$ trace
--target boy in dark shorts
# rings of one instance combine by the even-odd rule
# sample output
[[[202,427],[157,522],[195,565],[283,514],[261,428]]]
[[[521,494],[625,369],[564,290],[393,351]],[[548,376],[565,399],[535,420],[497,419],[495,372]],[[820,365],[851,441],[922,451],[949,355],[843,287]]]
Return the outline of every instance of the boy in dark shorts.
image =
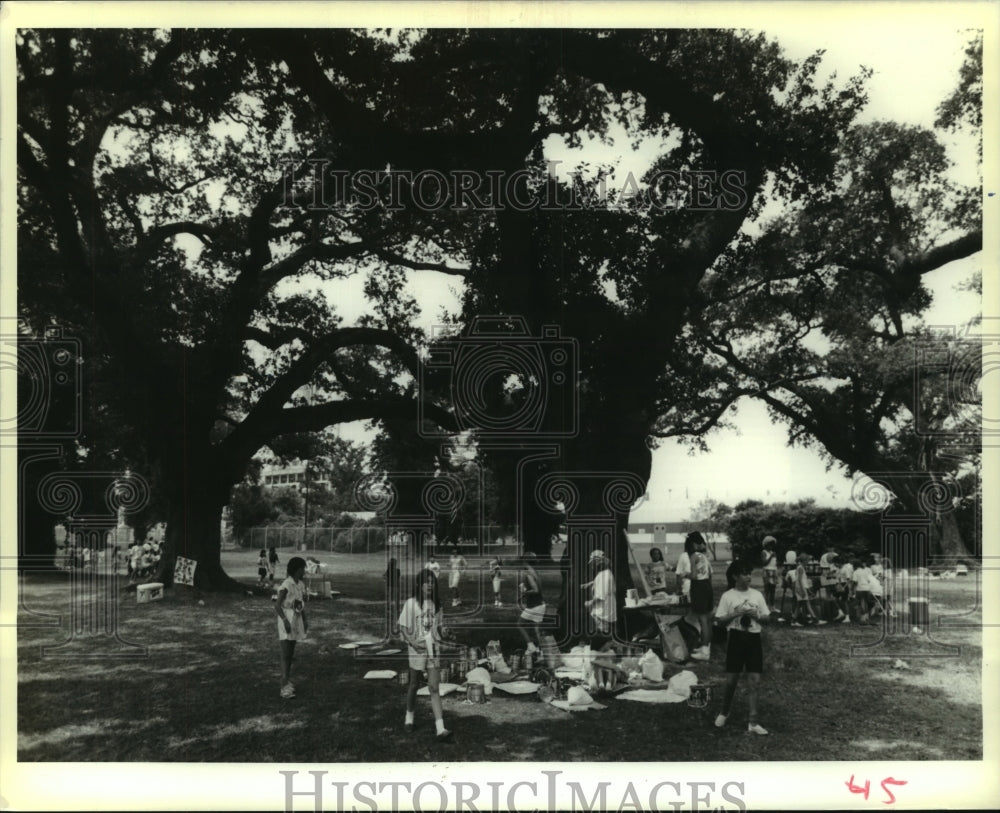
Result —
[[[748,733],[765,735],[769,732],[757,723],[757,708],[760,677],[763,669],[762,632],[760,621],[769,615],[768,607],[760,592],[749,587],[752,567],[749,563],[735,562],[727,570],[727,577],[731,579],[735,586],[723,594],[715,611],[715,620],[727,626],[726,670],[727,677],[722,710],[715,720],[716,728],[724,726],[730,713],[736,689],[742,672],[747,671],[749,686],[749,714]]]

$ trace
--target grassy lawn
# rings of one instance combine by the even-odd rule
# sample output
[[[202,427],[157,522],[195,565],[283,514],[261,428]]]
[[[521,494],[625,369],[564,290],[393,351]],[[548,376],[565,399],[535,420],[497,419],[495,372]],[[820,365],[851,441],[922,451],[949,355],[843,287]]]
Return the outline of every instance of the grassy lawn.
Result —
[[[738,693],[729,728],[713,728],[724,679],[722,646],[714,646],[711,662],[687,665],[716,694],[708,711],[695,710],[684,704],[652,705],[609,698],[607,710],[568,714],[541,703],[535,695],[512,697],[496,693],[487,705],[467,705],[460,693],[443,699],[447,724],[456,733],[452,744],[436,744],[428,700],[421,698],[414,734],[402,733],[405,688],[395,682],[362,680],[369,668],[405,669],[405,660],[354,655],[338,645],[359,638],[382,638],[384,554],[320,554],[341,597],[309,602],[311,640],[299,644],[294,670],[298,698],[283,701],[278,695],[279,663],[271,591],[221,596],[176,586],[159,602],[137,605],[133,593],[122,593],[118,602],[120,639],[147,648],[145,657],[123,657],[114,643],[99,657],[42,656],[41,647],[61,644],[68,636],[68,579],[62,575],[30,575],[25,578],[18,639],[18,759],[25,761],[224,761],[228,762],[539,761],[662,761],[982,759],[980,610],[977,606],[975,580],[932,582],[931,614],[959,616],[966,626],[934,627],[935,640],[959,648],[956,655],[923,635],[894,637],[869,650],[874,657],[852,657],[850,647],[879,641],[878,628],[837,625],[799,629],[777,624],[767,625],[760,716],[771,737],[745,735],[745,700]],[[500,637],[508,653],[517,641],[512,583],[506,583],[505,608],[470,611],[478,580],[469,573],[462,584],[467,604],[460,608],[458,639],[480,646]],[[256,551],[224,552],[226,570],[252,587],[256,577]],[[545,575],[548,595],[557,593],[555,574]],[[724,578],[717,576],[716,597],[724,590]],[[898,658],[910,668],[891,668]],[[468,556],[474,567],[486,560]],[[291,553],[283,551],[281,570]],[[80,650],[95,652],[89,641]]]

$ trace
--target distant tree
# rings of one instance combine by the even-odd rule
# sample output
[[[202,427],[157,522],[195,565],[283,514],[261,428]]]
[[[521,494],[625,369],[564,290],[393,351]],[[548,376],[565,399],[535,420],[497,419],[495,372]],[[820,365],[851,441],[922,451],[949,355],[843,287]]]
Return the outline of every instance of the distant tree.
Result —
[[[703,535],[705,539],[713,560],[717,560],[717,545],[720,535],[726,533],[727,522],[733,511],[729,506],[710,498],[706,498],[700,502],[692,509],[689,521],[692,530],[699,530]]]

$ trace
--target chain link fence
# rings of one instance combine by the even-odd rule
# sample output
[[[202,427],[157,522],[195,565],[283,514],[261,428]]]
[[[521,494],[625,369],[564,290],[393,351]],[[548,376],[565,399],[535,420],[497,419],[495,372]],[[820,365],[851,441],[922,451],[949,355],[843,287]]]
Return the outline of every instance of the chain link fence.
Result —
[[[321,551],[341,553],[370,553],[385,550],[388,541],[402,544],[402,539],[388,540],[385,525],[373,525],[342,528],[327,526],[308,527],[288,525],[282,526],[271,525],[249,528],[240,546],[249,549],[286,548],[291,547],[300,551]],[[490,548],[497,547],[503,549],[517,546],[517,535],[497,525],[491,525],[480,528],[468,528],[463,530],[463,535],[459,545],[464,550],[475,550],[482,546]],[[433,537],[428,544],[434,546]]]

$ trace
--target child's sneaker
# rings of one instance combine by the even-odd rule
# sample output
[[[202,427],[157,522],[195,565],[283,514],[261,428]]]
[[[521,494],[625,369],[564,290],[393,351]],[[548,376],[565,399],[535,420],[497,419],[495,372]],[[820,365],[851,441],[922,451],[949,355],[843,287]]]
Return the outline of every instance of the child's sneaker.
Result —
[[[705,661],[710,659],[710,649],[704,646],[699,648],[692,652],[690,656],[692,659]]]
[[[795,627],[801,627],[804,625],[796,621],[793,620],[790,626]]]
[[[826,625],[828,622],[825,620],[821,619],[816,622],[817,625]]]
[[[453,607],[457,607],[460,603],[458,599],[453,599],[451,603],[452,608]]]
[[[759,735],[767,735],[769,732],[757,723],[749,723],[747,731],[751,733]]]
[[[720,728],[724,727],[727,720],[727,715],[721,713],[717,715],[714,723],[715,727]]]
[[[282,687],[280,692],[280,696],[285,699],[294,698],[295,696],[295,691],[293,686],[289,683]]]
[[[452,732],[449,730],[439,731],[436,735],[436,741],[441,742],[449,741],[452,737]]]

